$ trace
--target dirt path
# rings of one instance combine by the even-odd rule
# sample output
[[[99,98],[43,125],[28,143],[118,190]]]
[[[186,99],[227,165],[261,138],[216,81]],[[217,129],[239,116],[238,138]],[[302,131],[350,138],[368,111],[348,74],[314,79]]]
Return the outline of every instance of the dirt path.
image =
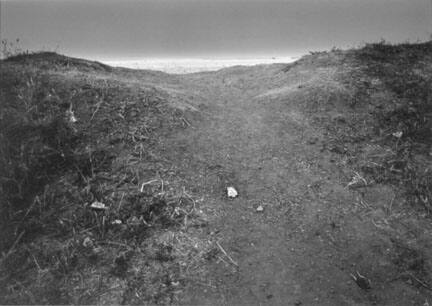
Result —
[[[8,206],[1,243],[8,251],[2,259],[1,297],[8,303],[88,304],[283,305],[429,305],[432,300],[432,225],[430,221],[431,193],[430,100],[431,62],[429,45],[390,47],[378,44],[355,51],[336,51],[311,54],[292,64],[233,67],[214,72],[180,75],[108,67],[97,63],[46,53],[24,56],[7,63],[2,90],[5,123],[8,132],[2,134],[10,151],[3,162],[15,183],[6,184]],[[228,199],[225,192],[229,185],[240,191],[236,199]],[[31,173],[45,170],[47,186]],[[355,281],[353,275],[364,275],[371,283]],[[16,126],[21,127],[23,137],[15,137]],[[29,186],[22,197],[20,182]],[[93,207],[97,200],[103,209]]]
[[[424,296],[416,289],[400,281],[390,268],[391,260],[385,253],[392,246],[388,235],[383,233],[371,222],[383,212],[378,208],[388,203],[395,194],[381,185],[367,193],[372,209],[362,209],[358,193],[347,189],[346,182],[335,162],[337,155],[322,150],[323,131],[313,127],[290,93],[300,84],[311,79],[314,75],[287,76],[278,65],[248,69],[226,70],[216,73],[189,75],[182,80],[190,94],[190,101],[200,112],[200,118],[190,117],[191,128],[174,135],[163,145],[181,170],[189,189],[204,196],[201,208],[212,218],[209,233],[216,236],[227,253],[238,263],[238,268],[226,259],[213,261],[210,265],[211,276],[203,283],[191,284],[183,299],[184,304],[235,304],[326,305],[377,304],[402,305],[424,303]],[[360,289],[349,275],[358,271],[375,281],[373,289],[368,291]],[[226,199],[225,192],[227,185],[238,189],[240,196],[233,200]],[[264,212],[256,212],[257,205],[263,205]]]

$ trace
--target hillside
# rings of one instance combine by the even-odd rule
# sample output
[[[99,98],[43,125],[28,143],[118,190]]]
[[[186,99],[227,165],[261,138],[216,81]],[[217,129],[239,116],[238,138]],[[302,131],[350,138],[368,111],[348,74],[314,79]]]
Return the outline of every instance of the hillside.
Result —
[[[214,72],[174,75],[159,72],[110,67],[100,63],[49,53],[16,56],[0,62],[1,222],[0,304],[181,304],[388,305],[421,305],[432,300],[432,226],[430,221],[432,191],[432,47],[430,43],[397,45],[371,44],[359,49],[312,53],[293,63],[227,68]],[[240,194],[236,199],[227,199],[227,186],[234,186]],[[358,273],[365,276],[371,284],[352,279]]]

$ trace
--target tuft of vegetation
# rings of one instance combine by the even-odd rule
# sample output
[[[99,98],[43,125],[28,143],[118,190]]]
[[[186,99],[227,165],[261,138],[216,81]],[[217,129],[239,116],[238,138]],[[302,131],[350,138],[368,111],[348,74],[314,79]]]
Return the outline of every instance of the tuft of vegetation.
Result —
[[[14,41],[13,41],[5,39],[1,40],[0,60],[1,59],[5,59],[16,55],[23,54],[29,54],[28,50],[24,51],[19,45],[20,45],[20,39],[18,38]]]

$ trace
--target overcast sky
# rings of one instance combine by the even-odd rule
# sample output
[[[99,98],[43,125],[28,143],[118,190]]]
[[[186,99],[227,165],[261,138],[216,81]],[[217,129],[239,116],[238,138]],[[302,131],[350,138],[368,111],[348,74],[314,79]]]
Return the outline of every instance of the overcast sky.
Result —
[[[357,46],[365,42],[377,41],[382,38],[394,42],[424,40],[429,39],[432,32],[432,0],[203,0],[117,0],[2,0],[1,5],[1,37],[9,39],[21,38],[21,47],[31,50],[54,50],[58,46],[58,52],[74,56],[102,59],[122,59],[148,57],[229,57],[284,56],[337,47]]]

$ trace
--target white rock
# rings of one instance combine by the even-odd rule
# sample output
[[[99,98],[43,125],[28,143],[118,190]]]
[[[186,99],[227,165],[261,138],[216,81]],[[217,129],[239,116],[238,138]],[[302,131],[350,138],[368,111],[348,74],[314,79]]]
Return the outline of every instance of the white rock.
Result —
[[[93,245],[93,241],[90,239],[92,238],[86,237],[83,242],[83,246],[87,248],[92,247]]]
[[[96,201],[94,202],[89,206],[93,209],[98,210],[106,210],[109,208],[105,206],[106,205],[100,202]]]
[[[78,121],[76,117],[75,116],[74,112],[70,109],[66,111],[67,116],[70,122],[72,123],[76,123]]]
[[[401,131],[396,132],[392,133],[393,136],[397,138],[401,138],[403,134],[403,132]]]
[[[257,212],[263,212],[264,211],[264,207],[261,205],[259,205],[256,209]]]
[[[234,198],[238,196],[238,193],[234,187],[227,187],[227,194],[229,198]]]

